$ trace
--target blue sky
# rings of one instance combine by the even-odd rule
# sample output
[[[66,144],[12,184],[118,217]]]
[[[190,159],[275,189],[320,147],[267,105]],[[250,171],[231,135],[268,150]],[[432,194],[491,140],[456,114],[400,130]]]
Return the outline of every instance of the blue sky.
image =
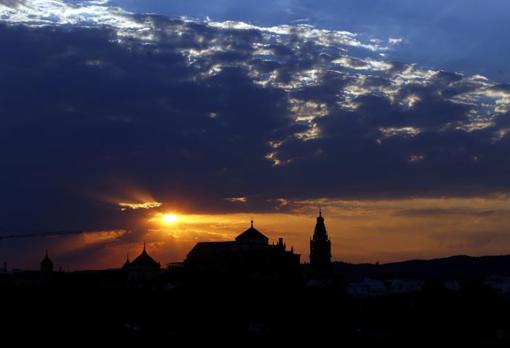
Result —
[[[403,38],[405,43],[389,54],[392,58],[414,62],[438,68],[462,72],[483,74],[502,83],[510,79],[510,72],[506,63],[510,57],[510,48],[505,42],[510,33],[510,4],[504,0],[433,0],[429,1],[407,0],[290,0],[277,1],[271,0],[252,1],[238,0],[214,0],[210,1],[194,0],[161,1],[157,0],[112,0],[111,3],[135,12],[148,12],[171,16],[186,16],[219,20],[238,20],[265,26],[296,23],[307,23],[322,28],[353,31],[367,38],[385,39],[389,37]]]

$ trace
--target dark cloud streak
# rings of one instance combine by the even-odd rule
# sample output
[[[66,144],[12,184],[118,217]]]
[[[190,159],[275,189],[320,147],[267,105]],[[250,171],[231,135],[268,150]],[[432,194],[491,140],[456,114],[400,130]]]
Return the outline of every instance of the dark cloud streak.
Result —
[[[4,235],[0,235],[0,240],[15,239],[25,239],[30,238],[47,237],[51,237],[66,236],[82,234],[85,232],[83,231],[58,231],[54,232],[37,233],[27,234],[16,234]]]

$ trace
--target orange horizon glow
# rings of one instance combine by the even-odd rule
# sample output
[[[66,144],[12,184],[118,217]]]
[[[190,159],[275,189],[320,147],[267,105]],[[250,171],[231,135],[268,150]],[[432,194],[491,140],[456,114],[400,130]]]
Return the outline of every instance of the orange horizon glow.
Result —
[[[230,241],[248,228],[253,217],[255,227],[267,236],[271,243],[283,237],[288,248],[294,247],[295,252],[301,254],[301,262],[308,262],[309,240],[312,235],[318,213],[317,206],[322,206],[326,225],[332,244],[333,260],[357,263],[382,263],[415,259],[427,259],[457,255],[468,255],[472,256],[510,254],[510,235],[507,228],[510,223],[510,198],[504,195],[485,198],[423,198],[395,200],[361,201],[320,200],[293,202],[294,210],[289,212],[208,214],[177,210],[151,209],[143,213],[137,226],[126,226],[124,230],[93,232],[58,238],[47,238],[40,250],[27,250],[26,254],[34,255],[34,259],[22,259],[7,245],[0,250],[7,260],[20,260],[19,268],[28,267],[38,264],[43,249],[49,249],[58,264],[61,259],[64,269],[80,269],[120,267],[128,252],[132,258],[139,253],[145,239],[148,252],[163,265],[172,262],[182,262],[195,243],[211,241]],[[72,259],[84,249],[94,257]],[[12,241],[20,244],[24,241]]]

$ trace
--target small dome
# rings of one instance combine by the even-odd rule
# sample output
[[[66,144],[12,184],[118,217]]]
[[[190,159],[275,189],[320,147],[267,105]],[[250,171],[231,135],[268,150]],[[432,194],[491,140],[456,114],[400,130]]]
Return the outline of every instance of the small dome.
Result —
[[[160,263],[156,262],[146,251],[146,248],[144,243],[144,248],[141,254],[137,257],[131,262],[130,262],[128,267],[131,269],[145,270],[150,269],[160,269]]]

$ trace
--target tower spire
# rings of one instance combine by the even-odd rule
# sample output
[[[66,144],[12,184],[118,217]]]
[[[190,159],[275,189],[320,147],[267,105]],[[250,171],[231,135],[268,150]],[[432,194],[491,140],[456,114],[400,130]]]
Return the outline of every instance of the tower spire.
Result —
[[[252,217],[251,222],[251,228],[253,228],[254,222]]]
[[[321,207],[319,207],[319,213],[313,235],[310,241],[310,257],[311,275],[320,277],[329,276],[331,271],[331,242],[329,239],[324,220]]]

